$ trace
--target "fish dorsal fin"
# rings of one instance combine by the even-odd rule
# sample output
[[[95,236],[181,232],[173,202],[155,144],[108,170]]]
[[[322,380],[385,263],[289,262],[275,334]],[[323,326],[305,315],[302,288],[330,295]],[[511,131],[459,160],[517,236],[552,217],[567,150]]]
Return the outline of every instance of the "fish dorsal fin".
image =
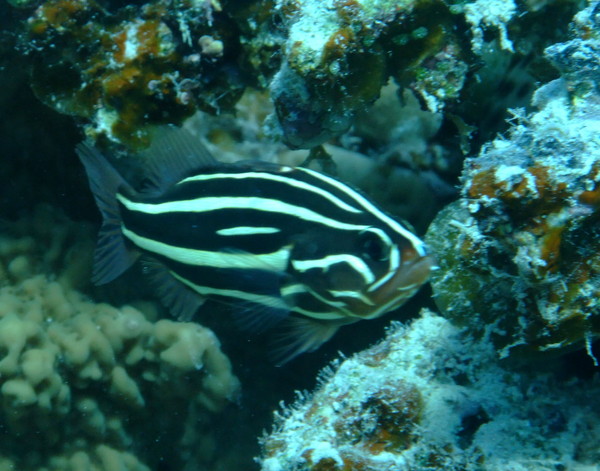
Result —
[[[161,192],[198,170],[219,164],[215,158],[201,142],[199,138],[193,135],[188,129],[171,126],[161,126],[156,129],[151,146],[139,154],[145,161],[147,186],[146,190],[153,190]]]

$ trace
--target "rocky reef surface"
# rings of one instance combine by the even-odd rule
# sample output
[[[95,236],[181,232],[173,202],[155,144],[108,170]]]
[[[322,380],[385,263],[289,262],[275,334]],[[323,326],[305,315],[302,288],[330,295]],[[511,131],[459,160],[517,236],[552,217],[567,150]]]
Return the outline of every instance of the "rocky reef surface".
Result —
[[[489,87],[511,68],[511,64],[536,54],[563,34],[565,23],[556,22],[555,17],[569,18],[582,2],[524,2],[485,0],[470,2],[450,0],[323,0],[248,2],[205,0],[158,0],[129,5],[107,0],[14,0],[15,15],[25,18],[16,41],[37,97],[58,112],[75,117],[90,138],[135,149],[146,147],[150,141],[152,124],[179,124],[197,110],[217,114],[232,110],[247,87],[268,89],[275,109],[270,118],[271,134],[280,136],[289,147],[311,148],[347,131],[357,113],[371,106],[390,77],[415,93],[430,112],[449,111],[473,126],[488,113],[489,98],[480,83],[483,77]],[[542,17],[545,31],[539,31]]]
[[[503,356],[559,353],[570,348],[590,347],[592,340],[600,334],[600,308],[596,300],[600,287],[598,248],[598,221],[600,153],[600,89],[600,18],[596,3],[577,15],[572,26],[573,40],[547,47],[545,55],[561,72],[561,77],[540,87],[533,96],[532,105],[538,109],[531,114],[522,109],[513,110],[510,129],[484,147],[479,156],[466,160],[462,178],[462,196],[439,214],[429,230],[428,240],[438,255],[442,268],[433,281],[437,304],[447,317],[490,337]]]
[[[262,471],[312,470],[316,471],[357,470],[371,471],[422,470],[550,471],[559,468],[573,470],[592,470],[599,459],[600,422],[599,383],[595,381],[566,380],[545,372],[515,372],[503,368],[491,343],[475,339],[443,317],[426,310],[409,325],[394,324],[380,343],[345,360],[339,360],[323,371],[315,392],[303,395],[276,415],[274,431],[262,440],[263,452],[260,462]]]

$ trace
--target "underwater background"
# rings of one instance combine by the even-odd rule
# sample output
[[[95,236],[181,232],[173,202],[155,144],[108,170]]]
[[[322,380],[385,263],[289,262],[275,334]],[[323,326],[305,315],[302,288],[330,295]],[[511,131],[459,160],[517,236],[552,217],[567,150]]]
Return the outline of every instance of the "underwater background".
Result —
[[[0,0],[0,470],[240,470],[578,470],[600,470],[600,390],[596,358],[600,325],[600,2],[576,0],[164,0],[148,1]],[[183,125],[221,161],[254,160],[308,166],[351,184],[393,215],[410,223],[436,256],[439,266],[428,285],[403,307],[383,317],[343,327],[326,345],[279,368],[270,363],[266,335],[250,335],[236,327],[229,307],[209,302],[192,322],[178,322],[161,305],[137,265],[109,285],[93,286],[90,280],[96,236],[101,220],[74,147],[84,139],[110,156],[130,181],[142,180],[143,150],[150,146],[156,129],[165,124]]]

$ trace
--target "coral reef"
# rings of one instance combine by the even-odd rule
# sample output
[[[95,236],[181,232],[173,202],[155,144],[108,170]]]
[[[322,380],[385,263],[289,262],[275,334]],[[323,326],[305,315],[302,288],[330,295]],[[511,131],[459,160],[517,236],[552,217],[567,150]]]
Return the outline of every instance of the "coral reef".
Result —
[[[434,112],[440,106],[430,91],[437,90],[436,95],[443,100],[456,98],[463,84],[467,70],[461,45],[449,26],[454,19],[445,2],[424,2],[408,0],[400,2],[375,1],[329,1],[285,1],[278,4],[287,30],[282,66],[270,84],[278,123],[286,143],[292,147],[311,147],[322,143],[348,129],[356,112],[364,108],[378,97],[381,88],[392,74],[400,83],[408,83],[421,74],[423,80],[418,88],[427,97]],[[433,70],[438,70],[444,76],[443,87],[439,82]],[[419,69],[427,59],[432,63],[425,69]]]
[[[460,200],[439,214],[427,237],[441,264],[432,284],[443,319],[429,312],[408,326],[393,326],[384,342],[324,372],[315,395],[302,397],[278,419],[276,428],[263,442],[262,470],[438,469],[475,471],[589,469],[598,462],[598,383],[556,373],[565,351],[586,346],[591,356],[600,327],[595,298],[600,286],[598,251],[600,190],[598,126],[598,5],[596,1],[576,17],[567,38],[567,24],[584,0],[280,0],[274,1],[198,0],[0,0],[6,14],[0,17],[0,101],[8,119],[2,120],[1,219],[28,211],[39,201],[50,201],[90,221],[96,214],[72,149],[81,139],[78,126],[91,141],[120,155],[147,146],[155,125],[187,122],[223,162],[246,158],[311,165],[358,186],[388,209],[424,229],[442,200],[452,196],[464,153],[476,154],[489,136],[504,128],[505,108],[528,105],[534,83],[548,83],[534,94],[533,110],[514,110],[511,128],[466,162]],[[326,351],[299,360],[284,371],[247,358],[264,354],[261,339],[243,339],[225,315],[200,319],[219,333],[219,340],[203,325],[162,320],[151,302],[133,302],[128,281],[105,289],[131,305],[117,309],[88,299],[115,299],[88,286],[93,234],[87,223],[73,223],[45,209],[34,217],[0,226],[0,470],[145,470],[248,469],[255,433],[267,424],[267,411],[294,388],[308,387],[317,364],[340,348],[347,352],[376,339],[382,324],[353,332]],[[244,381],[243,407],[218,414],[237,395],[238,383],[220,346],[220,340]],[[520,367],[538,372],[509,370],[513,363],[498,361],[498,355],[521,359]],[[544,359],[554,355],[544,375],[531,352]],[[127,172],[135,173],[138,160],[119,160]],[[318,145],[311,155],[285,148],[306,148]]]
[[[544,53],[559,71],[561,76],[538,89],[531,100],[537,111],[514,110],[510,131],[484,146],[479,156],[466,159],[460,198],[441,212],[429,229],[426,240],[439,259],[440,270],[433,274],[433,292],[442,316],[426,310],[409,325],[393,325],[384,341],[350,358],[339,360],[322,373],[314,394],[300,394],[296,402],[276,415],[273,431],[262,439],[263,454],[258,460],[262,471],[410,470],[414,469],[470,471],[592,469],[597,466],[600,416],[599,385],[592,342],[600,335],[598,235],[598,170],[600,163],[599,47],[600,3],[595,1],[573,19],[570,41],[549,46]]]
[[[600,265],[598,239],[600,144],[598,133],[600,122],[599,88],[600,78],[600,44],[597,33],[600,26],[600,14],[597,1],[576,16],[572,28],[575,37],[570,41],[553,45],[546,50],[547,57],[561,71],[562,77],[537,89],[532,104],[540,109],[530,115],[515,109],[509,135],[499,137],[484,148],[478,157],[467,159],[463,175],[462,199],[440,213],[429,230],[428,241],[439,258],[441,270],[432,281],[437,304],[446,315],[460,325],[469,325],[477,333],[491,336],[502,356],[519,353],[558,351],[589,345],[600,333],[600,309],[596,300],[600,289]]]
[[[511,1],[489,0],[458,2],[443,0],[407,0],[392,2],[385,0],[307,0],[303,1],[283,0],[277,6],[285,28],[282,65],[269,86],[275,107],[276,127],[290,147],[308,148],[322,143],[346,131],[352,123],[355,115],[376,100],[382,87],[391,77],[399,84],[414,91],[426,109],[433,112],[449,111],[449,117],[456,114],[474,125],[489,112],[489,106],[478,108],[477,100],[470,101],[470,109],[460,103],[466,98],[487,93],[478,90],[482,78],[488,81],[486,89],[508,70],[510,60],[504,59],[522,57],[557,40],[555,33],[560,35],[561,27],[546,36],[529,34],[529,29],[519,18],[529,6]],[[565,2],[562,14],[568,19],[576,10],[575,2]],[[519,87],[532,80],[522,73],[523,83]],[[546,13],[555,5],[545,5]]]
[[[47,0],[27,20],[28,35],[21,39],[22,47],[30,56],[33,90],[42,101],[60,112],[85,119],[85,133],[92,138],[121,143],[132,149],[139,149],[149,145],[149,128],[154,124],[180,123],[198,109],[214,112],[230,109],[239,97],[244,85],[240,68],[245,59],[239,52],[239,38],[232,36],[238,29],[227,16],[217,15],[221,8],[218,2],[181,1],[169,2],[151,2],[140,8],[132,5],[110,12],[95,1]]]
[[[487,112],[473,100],[467,108],[460,101],[478,94],[479,83],[504,74],[512,58],[523,58],[562,37],[565,24],[557,24],[542,34],[519,18],[530,12],[535,26],[548,16],[569,18],[581,0],[533,5],[499,1],[404,0],[396,3],[385,0],[283,0],[276,2],[228,2],[189,0],[156,0],[136,5],[124,5],[106,0],[59,0],[31,1],[13,0],[9,3],[28,15],[23,33],[18,34],[19,49],[27,54],[17,61],[28,65],[35,94],[47,105],[82,122],[87,135],[106,144],[121,144],[136,151],[149,145],[153,125],[168,123],[180,124],[197,110],[217,114],[232,110],[246,87],[268,88],[275,109],[268,121],[270,130],[292,148],[311,148],[343,133],[350,127],[356,114],[372,104],[391,77],[403,87],[412,89],[427,109],[434,112],[448,111],[473,124]]]
[[[316,391],[309,395],[301,394],[296,402],[276,415],[274,430],[262,440],[263,454],[259,461],[262,471],[333,471],[352,470],[375,471],[391,470],[500,471],[549,471],[559,469],[586,469],[598,460],[597,444],[600,439],[600,383],[573,379],[565,383],[554,376],[540,373],[520,374],[505,370],[498,363],[495,351],[487,341],[475,341],[443,318],[425,310],[420,318],[405,326],[395,324],[380,343],[325,370]]]
[[[92,240],[89,227],[76,224],[56,215],[49,208],[41,208],[33,218],[5,225],[0,242],[0,420],[3,438],[0,448],[0,469],[45,470],[153,470],[162,459],[178,466],[187,461],[199,465],[210,462],[213,436],[206,429],[213,413],[220,410],[237,395],[238,383],[227,357],[221,352],[219,342],[211,331],[197,324],[152,319],[151,310],[147,308],[148,316],[128,305],[118,309],[105,304],[95,304],[72,287],[88,282]]]

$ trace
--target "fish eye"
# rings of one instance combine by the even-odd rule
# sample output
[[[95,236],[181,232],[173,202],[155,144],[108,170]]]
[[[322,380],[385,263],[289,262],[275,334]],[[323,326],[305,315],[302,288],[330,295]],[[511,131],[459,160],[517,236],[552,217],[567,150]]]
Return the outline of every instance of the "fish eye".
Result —
[[[359,249],[362,256],[373,261],[386,261],[389,257],[389,250],[388,245],[384,239],[375,231],[367,229],[361,232],[359,236]]]

